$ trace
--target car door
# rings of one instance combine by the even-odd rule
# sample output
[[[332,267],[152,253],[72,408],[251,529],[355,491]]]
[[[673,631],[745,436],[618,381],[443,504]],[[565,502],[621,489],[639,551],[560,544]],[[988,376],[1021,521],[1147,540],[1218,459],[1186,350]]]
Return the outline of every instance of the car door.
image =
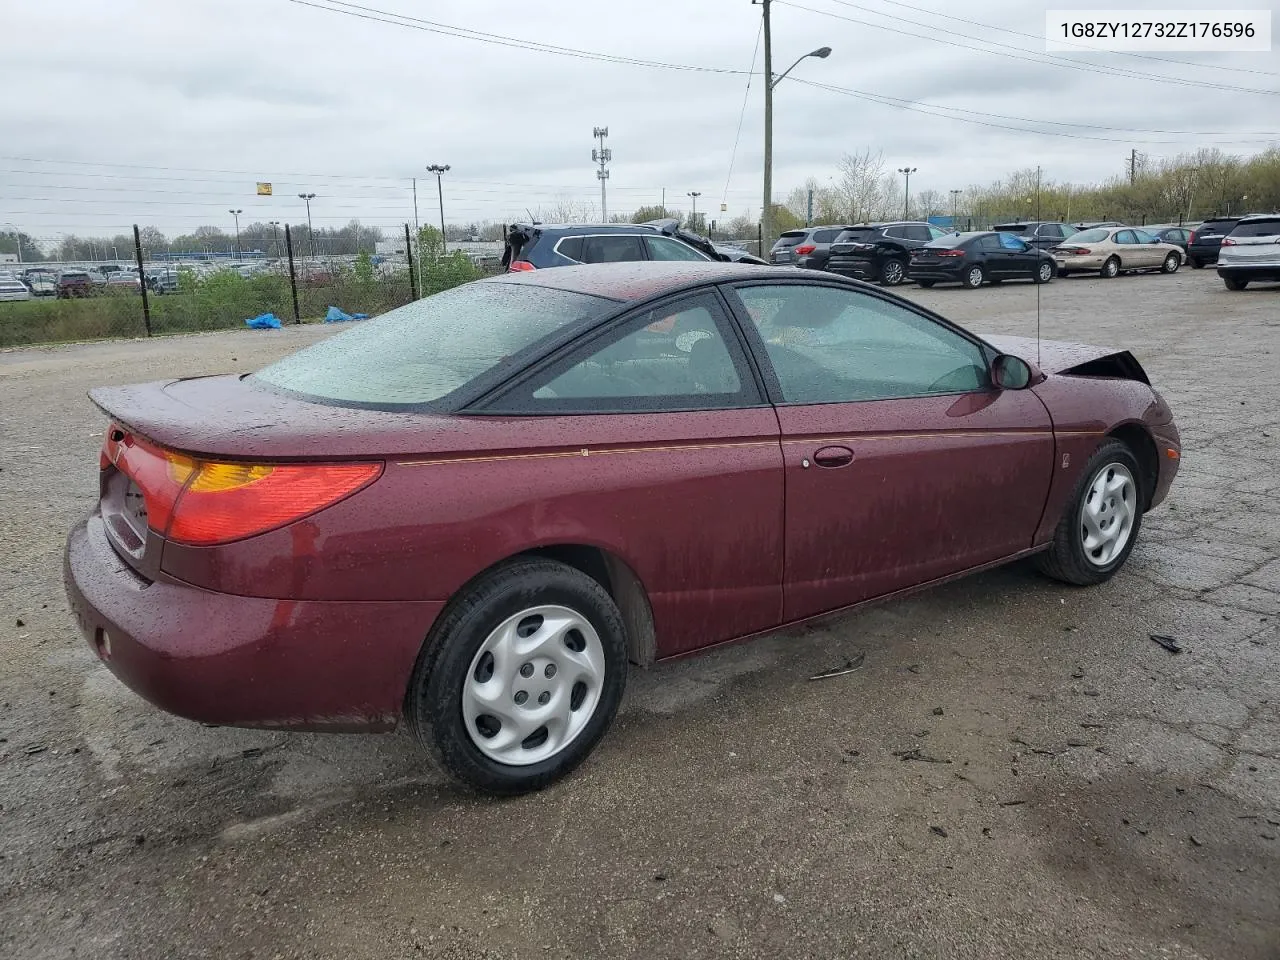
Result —
[[[849,605],[1005,558],[1030,548],[1046,499],[1055,451],[1051,423],[1045,407],[1031,390],[997,390],[990,385],[987,354],[975,339],[900,301],[859,290],[804,282],[750,281],[735,285],[738,312],[777,408],[785,467],[785,545],[784,614],[788,621]]]
[[[1142,258],[1142,265],[1148,267],[1160,266],[1169,251],[1169,245],[1164,244],[1155,236],[1143,230],[1133,230]]]
[[[551,543],[591,544],[615,553],[642,582],[651,607],[660,658],[773,627],[782,617],[783,473],[778,424],[718,291],[678,297],[634,312],[558,353],[485,405],[485,414],[521,417],[526,448],[573,446],[571,455],[541,455],[528,465],[539,476],[541,531],[555,531]]]
[[[1000,233],[998,236],[1001,248],[1000,259],[1002,266],[1003,276],[1013,278],[1024,278],[1031,275],[1035,266],[1034,248],[1020,237],[1007,233]]]

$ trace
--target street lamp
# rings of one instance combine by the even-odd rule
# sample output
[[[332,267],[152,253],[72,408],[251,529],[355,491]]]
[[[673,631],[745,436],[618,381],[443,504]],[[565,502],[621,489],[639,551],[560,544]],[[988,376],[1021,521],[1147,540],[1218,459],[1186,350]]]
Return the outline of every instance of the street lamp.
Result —
[[[811,57],[825,59],[831,54],[831,47],[823,46],[800,57],[780,75],[775,78],[772,72],[771,28],[770,23],[770,0],[761,0],[763,16],[764,60],[765,81],[764,86],[765,108],[763,198],[763,206],[761,219],[762,239],[766,242],[772,241],[772,152],[773,90],[802,60]],[[765,256],[763,249],[759,255]]]
[[[692,210],[690,220],[690,229],[694,231],[698,230],[697,212],[696,207],[697,198],[702,195],[700,191],[691,191],[686,194],[692,199]]]
[[[443,254],[447,252],[447,244],[445,236],[445,222],[443,206],[442,185],[442,174],[450,170],[450,165],[431,164],[426,168],[428,172],[434,173],[437,177],[439,206],[440,210],[441,237],[442,243],[441,252]]]
[[[239,215],[244,211],[241,209],[230,209],[229,211],[235,219],[236,253],[237,260],[241,258],[240,241],[240,233],[238,219]]]
[[[953,213],[952,226],[958,234],[958,197],[963,191],[960,189],[952,189],[950,192],[953,198]]]
[[[315,260],[315,248],[314,235],[312,225],[310,205],[310,201],[317,196],[313,191],[309,193],[299,193],[298,197],[304,200],[306,204],[310,255],[311,259]]]
[[[912,167],[905,167],[903,168],[897,168],[897,172],[903,173],[905,177],[904,202],[904,220],[909,219],[909,185],[910,175],[918,170],[918,168]]]

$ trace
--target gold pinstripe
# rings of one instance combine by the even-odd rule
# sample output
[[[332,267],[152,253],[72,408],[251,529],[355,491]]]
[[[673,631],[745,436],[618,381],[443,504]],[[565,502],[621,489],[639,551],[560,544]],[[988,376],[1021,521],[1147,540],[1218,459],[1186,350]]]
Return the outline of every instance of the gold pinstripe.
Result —
[[[739,441],[720,441],[696,444],[657,445],[652,446],[597,448],[581,447],[570,450],[530,453],[497,454],[462,457],[421,459],[396,461],[397,466],[421,466],[537,459],[566,458],[662,452],[683,452],[716,449],[778,446],[779,437],[765,440]],[[1054,431],[1032,430],[984,431],[881,432],[844,436],[797,437],[781,440],[783,444],[806,443],[854,443],[872,440],[891,440],[1023,436],[1027,437],[1054,436]],[[1079,437],[1102,436],[1103,431],[1057,431],[1058,437]]]

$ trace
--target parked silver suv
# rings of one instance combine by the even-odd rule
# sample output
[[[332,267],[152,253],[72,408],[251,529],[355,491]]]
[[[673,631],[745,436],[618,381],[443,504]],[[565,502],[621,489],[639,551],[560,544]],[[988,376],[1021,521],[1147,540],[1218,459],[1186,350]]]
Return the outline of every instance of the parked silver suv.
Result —
[[[1223,240],[1219,252],[1217,270],[1229,290],[1244,290],[1251,281],[1280,281],[1280,214],[1251,215],[1241,219]]]

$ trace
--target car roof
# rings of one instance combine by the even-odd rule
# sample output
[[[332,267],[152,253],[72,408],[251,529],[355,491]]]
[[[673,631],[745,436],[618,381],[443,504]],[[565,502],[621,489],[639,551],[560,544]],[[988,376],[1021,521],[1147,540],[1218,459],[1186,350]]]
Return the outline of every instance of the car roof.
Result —
[[[526,227],[544,232],[556,232],[569,234],[578,233],[632,233],[636,232],[651,233],[659,232],[657,227],[645,224],[618,223],[604,224],[543,224],[517,224],[518,227]]]
[[[1266,222],[1280,219],[1280,213],[1271,213],[1269,214],[1250,214],[1240,219],[1238,223]]]
[[[506,274],[477,281],[481,283],[516,284],[545,287],[627,302],[634,302],[700,285],[745,280],[813,279],[792,267],[765,267],[760,265],[709,261],[637,261],[571,266]],[[821,273],[822,280],[831,279],[833,275]]]

